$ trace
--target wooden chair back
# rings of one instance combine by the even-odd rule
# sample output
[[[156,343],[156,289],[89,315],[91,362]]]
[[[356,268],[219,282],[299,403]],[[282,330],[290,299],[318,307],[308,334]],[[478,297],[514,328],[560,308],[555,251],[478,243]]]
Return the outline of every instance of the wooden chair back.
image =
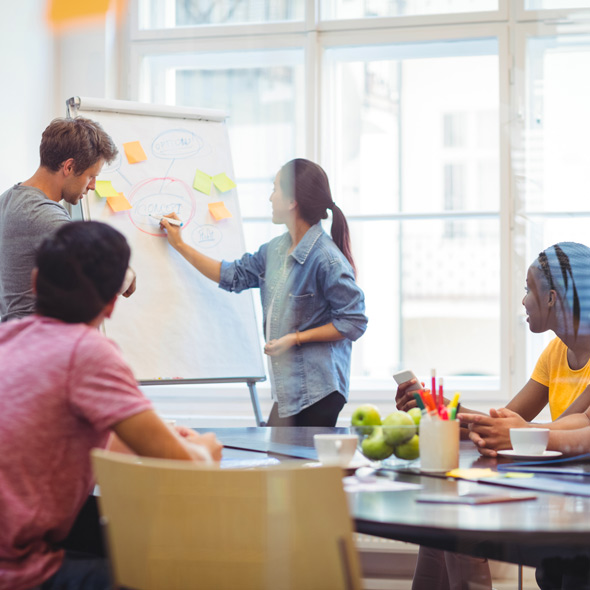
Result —
[[[100,450],[92,450],[92,462],[100,490],[99,505],[106,529],[115,585],[140,590],[224,589],[287,590],[355,590],[361,588],[359,564],[352,536],[352,524],[342,483],[342,471],[336,467],[303,467],[278,466],[254,469],[223,469],[180,461],[141,458]]]

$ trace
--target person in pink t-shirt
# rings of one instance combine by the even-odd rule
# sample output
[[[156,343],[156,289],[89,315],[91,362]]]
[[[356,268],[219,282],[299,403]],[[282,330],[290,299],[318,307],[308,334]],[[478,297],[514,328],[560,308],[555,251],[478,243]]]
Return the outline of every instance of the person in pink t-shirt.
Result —
[[[75,222],[65,225],[43,243],[38,252],[33,278],[36,294],[36,314],[21,320],[10,321],[0,326],[0,515],[0,590],[110,588],[106,561],[98,559],[82,559],[59,548],[94,485],[88,452],[94,447],[105,447],[112,433],[133,452],[146,456],[201,461],[205,455],[217,461],[221,459],[221,446],[212,434],[199,435],[188,429],[171,430],[162,422],[138,388],[132,373],[114,344],[105,338],[96,328],[111,315],[128,266],[130,251],[125,238],[110,226],[96,222]]]

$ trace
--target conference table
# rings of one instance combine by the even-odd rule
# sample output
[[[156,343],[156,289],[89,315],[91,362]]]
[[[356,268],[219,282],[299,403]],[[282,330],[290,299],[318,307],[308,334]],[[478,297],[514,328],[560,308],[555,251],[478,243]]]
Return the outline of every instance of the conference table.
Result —
[[[534,490],[537,499],[479,505],[419,503],[415,500],[424,493],[457,495],[470,492],[517,493],[525,490],[491,484],[423,474],[417,471],[388,471],[385,475],[395,481],[418,484],[421,488],[398,491],[365,491],[348,493],[350,511],[358,532],[481,557],[535,567],[547,558],[582,559],[590,563],[590,496]],[[230,467],[232,462],[255,465],[259,462],[317,462],[312,436],[317,433],[346,433],[345,428],[277,427],[197,429],[202,432],[213,431],[224,445],[224,460]],[[470,441],[462,441],[460,447],[460,468],[495,468],[500,464],[513,462],[509,459],[493,459],[481,457]],[[563,488],[573,478],[563,478]]]

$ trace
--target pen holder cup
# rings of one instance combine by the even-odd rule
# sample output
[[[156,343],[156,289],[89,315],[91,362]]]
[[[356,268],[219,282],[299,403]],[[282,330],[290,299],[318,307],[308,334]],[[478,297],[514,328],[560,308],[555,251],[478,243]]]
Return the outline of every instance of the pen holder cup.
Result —
[[[400,467],[408,465],[417,460],[419,456],[418,432],[420,427],[405,424],[397,426],[387,425],[359,426],[351,427],[351,432],[359,436],[358,449],[362,455],[374,464],[390,467]]]
[[[422,471],[433,472],[446,472],[458,467],[459,463],[459,458],[460,424],[458,420],[448,420],[432,419],[422,421],[420,427],[420,438],[419,442],[420,450],[420,466]]]

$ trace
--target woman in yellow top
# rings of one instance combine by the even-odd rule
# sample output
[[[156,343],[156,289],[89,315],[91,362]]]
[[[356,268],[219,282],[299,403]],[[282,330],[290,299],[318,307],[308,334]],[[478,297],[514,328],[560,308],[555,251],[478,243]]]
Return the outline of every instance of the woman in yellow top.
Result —
[[[578,243],[564,242],[554,245],[540,253],[528,270],[523,301],[530,330],[538,334],[552,329],[557,337],[552,340],[541,355],[530,379],[516,396],[502,409],[491,409],[490,416],[460,407],[462,425],[470,428],[469,436],[483,455],[496,456],[498,450],[510,448],[509,428],[524,425],[535,418],[548,403],[553,421],[570,415],[563,425],[575,420],[574,428],[579,427],[580,416],[590,405],[590,288],[590,248]],[[452,590],[469,587],[491,589],[491,578],[487,561],[451,552],[421,547],[411,590]],[[400,384],[396,397],[398,408],[406,410],[416,404],[408,390],[415,380]],[[537,580],[541,588],[554,588],[548,581],[552,576],[563,580],[564,572],[538,570]],[[575,583],[571,588],[582,588]]]
[[[525,308],[530,329],[534,334],[552,330],[556,335],[540,356],[530,379],[516,396],[502,410],[490,409],[490,416],[460,406],[461,425],[470,427],[469,436],[484,456],[497,456],[497,450],[510,449],[509,428],[523,425],[523,420],[530,423],[548,403],[552,419],[556,420],[572,414],[583,413],[590,405],[590,291],[590,248],[581,244],[570,242],[562,242],[545,249],[528,269],[524,298],[522,302]],[[416,404],[407,389],[414,381],[399,385],[396,397],[398,408],[406,410]]]
[[[553,421],[570,415],[583,413],[590,405],[590,297],[590,248],[578,243],[563,242],[554,245],[542,252],[528,270],[525,296],[523,300],[530,329],[534,334],[551,330],[558,336],[552,340],[541,355],[530,379],[504,409],[490,411],[490,416],[477,415],[461,408],[461,423],[470,424],[470,437],[483,455],[495,456],[497,450],[510,449],[509,428],[524,425],[523,420],[530,423],[548,403]]]

